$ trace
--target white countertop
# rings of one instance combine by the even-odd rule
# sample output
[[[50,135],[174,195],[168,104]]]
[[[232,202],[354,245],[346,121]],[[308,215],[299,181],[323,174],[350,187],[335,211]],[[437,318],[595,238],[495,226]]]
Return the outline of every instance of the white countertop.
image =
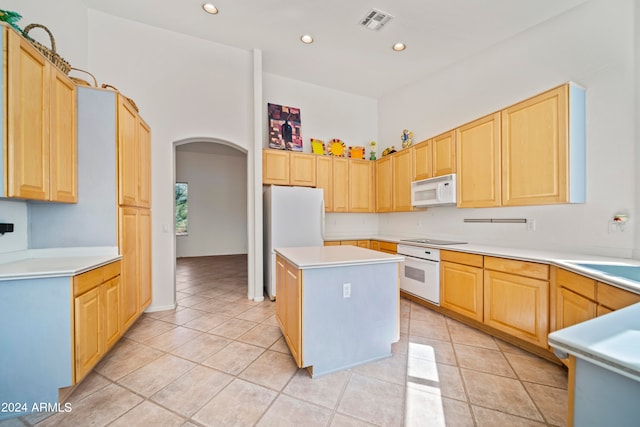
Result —
[[[348,246],[320,246],[306,247],[276,248],[275,252],[280,255],[300,269],[323,268],[342,266],[361,265],[385,263],[395,263],[403,261],[405,257],[398,255],[393,255],[354,246]]]
[[[640,303],[633,305],[552,333],[548,336],[549,344],[556,349],[575,356],[640,382]]]
[[[112,262],[121,258],[116,248],[107,247],[105,248],[60,248],[40,250],[29,250],[5,254],[0,257],[0,282],[5,281],[70,276],[76,275]]]
[[[614,286],[640,294],[640,283],[635,281],[597,271],[577,265],[579,263],[597,263],[634,266],[640,266],[640,260],[625,258],[617,258],[541,249],[512,248],[473,243],[450,245],[443,245],[423,244],[401,241],[411,237],[403,237],[383,235],[366,237],[362,236],[332,237],[326,240],[362,240],[366,239],[377,240],[406,245],[437,248],[443,250],[448,250],[515,259],[525,261],[544,263],[557,266]],[[459,241],[464,239],[454,239]]]

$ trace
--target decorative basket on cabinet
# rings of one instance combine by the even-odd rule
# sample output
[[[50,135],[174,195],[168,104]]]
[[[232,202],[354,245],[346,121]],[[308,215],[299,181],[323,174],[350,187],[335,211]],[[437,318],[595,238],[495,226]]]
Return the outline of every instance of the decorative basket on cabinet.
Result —
[[[23,34],[31,44],[55,65],[55,66],[66,74],[68,74],[71,68],[69,63],[57,53],[55,39],[50,30],[44,25],[34,23],[27,25],[23,31]],[[28,32],[34,28],[42,28],[48,33],[51,44],[51,48],[47,47],[30,37],[29,38]]]

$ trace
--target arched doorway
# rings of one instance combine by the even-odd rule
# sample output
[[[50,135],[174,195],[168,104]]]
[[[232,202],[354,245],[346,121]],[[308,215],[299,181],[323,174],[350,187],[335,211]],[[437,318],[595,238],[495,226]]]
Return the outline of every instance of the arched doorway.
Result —
[[[195,137],[174,142],[173,152],[174,176],[173,183],[179,183],[188,189],[187,197],[188,213],[183,233],[174,237],[174,249],[175,259],[185,257],[247,255],[249,243],[248,232],[248,220],[249,214],[248,203],[249,197],[247,177],[248,154],[246,149],[230,142],[213,138]],[[176,208],[174,204],[174,227],[176,215]]]

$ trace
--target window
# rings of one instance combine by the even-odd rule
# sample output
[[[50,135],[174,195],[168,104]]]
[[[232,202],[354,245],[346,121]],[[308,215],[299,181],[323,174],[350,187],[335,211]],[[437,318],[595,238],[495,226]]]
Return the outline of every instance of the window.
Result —
[[[175,229],[176,235],[188,235],[188,183],[175,183]]]

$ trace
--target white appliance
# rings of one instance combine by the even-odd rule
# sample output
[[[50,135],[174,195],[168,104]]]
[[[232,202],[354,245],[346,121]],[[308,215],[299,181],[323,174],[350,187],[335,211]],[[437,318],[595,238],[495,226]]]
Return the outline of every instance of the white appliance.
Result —
[[[301,187],[268,186],[264,188],[263,199],[263,222],[264,286],[269,298],[273,300],[276,296],[275,270],[275,248],[313,246],[322,246],[324,242],[324,202],[322,189]]]
[[[440,306],[440,250],[432,248],[414,246],[399,244],[397,248],[397,254],[405,256],[405,261],[400,264],[400,288],[404,291],[424,299],[436,305]]]
[[[450,174],[418,181],[411,182],[411,194],[412,206],[416,207],[437,206],[452,206],[456,204],[456,174]]]

